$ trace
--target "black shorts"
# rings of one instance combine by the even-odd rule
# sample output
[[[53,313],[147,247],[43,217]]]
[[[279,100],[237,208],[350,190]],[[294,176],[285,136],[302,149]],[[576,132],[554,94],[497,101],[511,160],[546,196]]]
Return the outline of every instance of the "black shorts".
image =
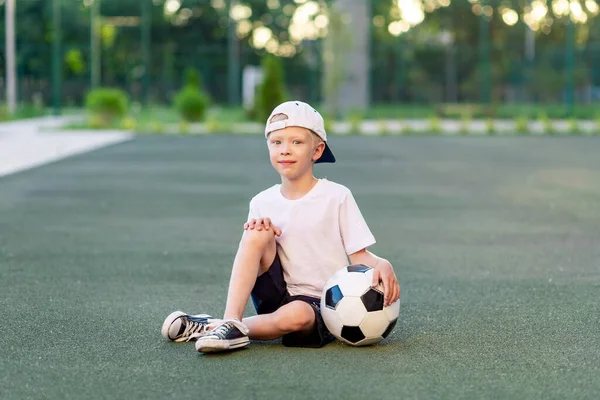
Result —
[[[315,313],[315,324],[311,332],[306,333],[300,332],[294,332],[283,336],[282,340],[283,346],[294,347],[300,347],[319,348],[335,339],[327,329],[321,315],[320,308],[320,299],[308,296],[291,296],[287,291],[287,286],[283,276],[283,272],[280,260],[279,255],[277,254],[269,270],[257,278],[255,285],[251,293],[251,297],[258,314],[266,314],[274,312],[282,306],[296,300],[304,301],[312,307]]]

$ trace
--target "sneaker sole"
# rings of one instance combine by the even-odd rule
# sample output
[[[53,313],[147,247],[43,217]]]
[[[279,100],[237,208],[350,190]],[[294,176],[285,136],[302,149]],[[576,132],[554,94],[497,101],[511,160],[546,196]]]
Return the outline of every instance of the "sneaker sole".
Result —
[[[164,338],[171,341],[175,341],[177,339],[169,337],[169,329],[171,325],[172,325],[174,321],[182,316],[189,315],[181,311],[174,311],[166,317],[164,321],[161,329],[161,333]],[[198,317],[205,317],[209,318],[211,316],[205,314],[192,315]]]
[[[195,347],[198,352],[208,353],[225,351],[232,350],[243,347],[250,343],[249,337],[245,337],[231,340],[209,339],[202,339],[197,341]]]

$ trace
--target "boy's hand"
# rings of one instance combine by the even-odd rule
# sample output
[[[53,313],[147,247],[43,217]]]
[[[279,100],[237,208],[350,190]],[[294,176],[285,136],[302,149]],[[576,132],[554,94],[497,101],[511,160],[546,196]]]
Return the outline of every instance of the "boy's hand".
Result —
[[[272,229],[273,233],[277,236],[281,236],[281,230],[273,225],[272,224],[270,218],[261,218],[257,219],[251,219],[246,223],[244,225],[244,230],[251,230],[255,229],[260,231],[264,228],[267,231]]]
[[[398,300],[400,295],[400,287],[392,266],[387,260],[382,260],[374,266],[373,283],[373,287],[376,287],[381,280],[384,290],[384,307],[388,306]]]

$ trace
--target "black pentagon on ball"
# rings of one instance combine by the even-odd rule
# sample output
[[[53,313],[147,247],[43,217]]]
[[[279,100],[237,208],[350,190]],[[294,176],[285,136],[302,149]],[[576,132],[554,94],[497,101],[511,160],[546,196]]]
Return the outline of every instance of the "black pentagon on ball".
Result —
[[[325,299],[325,303],[328,308],[335,309],[337,305],[341,300],[343,297],[343,295],[338,285],[335,285],[327,290],[326,292]]]
[[[383,338],[386,338],[391,332],[395,326],[397,321],[397,319],[392,320],[382,335]]]
[[[384,299],[384,294],[380,291],[373,288],[370,288],[366,293],[361,296],[361,299],[365,307],[368,312],[378,311],[383,309]]]
[[[351,265],[347,267],[347,271],[350,272],[354,272],[365,273],[371,269],[373,269],[371,267],[361,264],[357,264],[355,265]]]
[[[366,338],[365,337],[363,333],[359,327],[348,326],[344,326],[342,329],[341,333],[341,337],[353,344],[357,343],[362,340]]]

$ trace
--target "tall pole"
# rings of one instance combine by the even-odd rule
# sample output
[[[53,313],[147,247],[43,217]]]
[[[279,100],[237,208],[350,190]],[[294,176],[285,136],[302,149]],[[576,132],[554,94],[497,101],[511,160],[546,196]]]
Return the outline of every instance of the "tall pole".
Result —
[[[62,0],[53,0],[53,23],[52,46],[52,82],[53,104],[53,109],[54,115],[60,115],[61,107],[62,73],[61,62],[62,58],[61,49],[62,34],[61,23],[61,6]]]
[[[524,42],[525,68],[526,96],[526,100],[530,101],[532,97],[532,93],[531,89],[532,87],[531,83],[533,79],[533,72],[535,56],[535,32],[527,25],[525,28],[525,44]]]
[[[239,47],[236,32],[236,21],[231,16],[231,11],[237,3],[237,0],[228,0],[228,17],[229,21],[228,26],[228,83],[229,81],[228,89],[229,105],[239,105],[239,93],[240,87],[239,78],[240,62]]]
[[[569,16],[567,28],[566,41],[565,61],[566,85],[565,92],[566,94],[565,99],[566,105],[570,115],[572,115],[574,104],[575,69],[575,25]]]
[[[100,43],[100,4],[101,0],[93,0],[90,11],[91,25],[90,36],[91,68],[91,88],[94,89],[100,86],[101,78],[101,57],[100,50],[101,52]]]
[[[338,44],[346,48],[336,48],[335,53],[336,58],[343,52],[343,61],[339,61],[341,69],[332,73],[340,75],[340,81],[337,93],[340,111],[346,114],[351,110],[364,110],[369,107],[371,100],[371,84],[370,67],[371,63],[369,55],[371,51],[371,1],[357,0],[335,0],[327,3],[335,6],[342,11],[340,28],[344,31],[338,41],[344,41],[346,45]]]
[[[596,33],[594,36],[594,45],[592,48],[593,59],[592,68],[592,83],[595,87],[600,84],[600,46],[598,43],[600,36],[600,25],[595,23],[596,27]]]
[[[490,26],[488,17],[482,12],[480,19],[480,52],[481,90],[482,103],[486,104],[490,104],[490,87],[491,83],[490,60]]]
[[[141,101],[143,105],[148,105],[148,95],[150,83],[150,73],[151,63],[150,59],[151,33],[151,23],[152,5],[151,0],[142,0],[141,3],[142,10],[141,11],[141,31],[142,53],[142,60],[144,73],[142,79],[142,97]]]
[[[404,46],[403,35],[399,35],[395,40],[394,53],[394,66],[393,85],[394,89],[392,99],[394,101],[401,101],[403,96],[401,96],[403,81],[403,56]]]
[[[6,29],[5,36],[5,43],[6,75],[6,97],[9,115],[13,115],[16,110],[16,76],[15,23],[15,14],[16,0],[6,0],[5,17],[5,25]]]

